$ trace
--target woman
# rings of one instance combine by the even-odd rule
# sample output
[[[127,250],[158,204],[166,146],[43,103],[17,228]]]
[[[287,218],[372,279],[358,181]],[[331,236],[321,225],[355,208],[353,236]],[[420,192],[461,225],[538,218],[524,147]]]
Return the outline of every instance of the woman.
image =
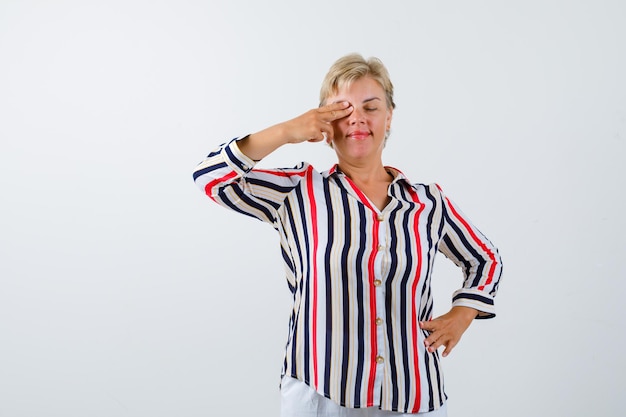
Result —
[[[394,416],[405,415],[446,416],[446,406],[438,348],[444,345],[443,357],[451,352],[473,319],[494,317],[493,301],[501,274],[501,262],[496,248],[480,233],[436,185],[412,184],[399,170],[382,164],[382,152],[390,130],[394,108],[393,87],[385,67],[378,59],[352,54],[339,59],[330,69],[321,87],[320,106],[295,118],[220,146],[199,165],[193,175],[198,186],[216,203],[271,224],[279,233],[283,260],[293,301],[281,386],[282,416]],[[338,163],[329,170],[321,173],[305,162],[291,169],[253,169],[254,164],[284,144],[325,141],[335,150]],[[432,320],[431,271],[438,250],[463,269],[464,284],[454,295],[450,312]]]

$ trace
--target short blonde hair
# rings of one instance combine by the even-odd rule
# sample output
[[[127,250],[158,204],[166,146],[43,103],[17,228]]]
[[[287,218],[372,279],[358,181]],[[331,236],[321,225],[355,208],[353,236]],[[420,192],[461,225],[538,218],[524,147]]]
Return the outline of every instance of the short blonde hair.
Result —
[[[378,82],[384,90],[386,97],[387,107],[391,109],[395,109],[395,104],[393,100],[393,85],[390,79],[388,71],[380,59],[372,57],[366,60],[361,54],[353,53],[345,56],[339,59],[331,66],[322,83],[320,94],[320,106],[324,105],[327,98],[333,94],[337,93],[340,89],[363,77],[368,76]]]

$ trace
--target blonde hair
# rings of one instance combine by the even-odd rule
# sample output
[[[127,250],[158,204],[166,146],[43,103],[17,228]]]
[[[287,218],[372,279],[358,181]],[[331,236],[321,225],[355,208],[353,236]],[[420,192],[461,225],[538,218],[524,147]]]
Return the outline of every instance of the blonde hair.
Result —
[[[333,94],[337,93],[340,89],[363,77],[368,76],[378,82],[385,92],[387,107],[391,109],[395,109],[395,104],[393,100],[393,85],[390,79],[388,71],[380,59],[372,57],[366,60],[361,54],[353,53],[345,56],[339,59],[331,66],[322,83],[320,94],[320,106],[324,105],[327,98]]]

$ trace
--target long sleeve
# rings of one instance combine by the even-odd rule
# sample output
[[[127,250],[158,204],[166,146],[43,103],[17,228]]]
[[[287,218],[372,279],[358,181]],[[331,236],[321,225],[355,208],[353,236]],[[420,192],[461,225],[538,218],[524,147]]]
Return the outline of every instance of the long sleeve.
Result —
[[[495,248],[434,185],[413,184],[397,169],[389,167],[396,177],[387,190],[391,202],[382,210],[376,209],[365,195],[337,166],[320,173],[305,162],[292,169],[253,170],[254,162],[243,154],[234,140],[213,151],[197,168],[194,174],[196,185],[214,201],[228,208],[273,224],[278,233],[286,279],[293,298],[282,373],[303,381],[319,393],[346,407],[357,408],[378,406],[381,410],[414,413],[437,410],[446,400],[439,354],[426,349],[424,341],[428,334],[419,328],[419,321],[431,318],[433,302],[430,286],[436,252],[440,251],[460,266],[465,274],[464,286],[454,294],[453,305],[475,307],[484,318],[495,316],[493,302],[501,271],[500,258]]]
[[[452,305],[470,307],[479,311],[478,318],[490,318],[495,316],[494,300],[499,284],[502,271],[502,262],[497,248],[473,225],[456,205],[439,189],[443,203],[444,210],[443,217],[443,234],[439,246],[439,251],[454,262],[458,266],[462,268],[464,275],[463,287],[454,293]]]
[[[277,220],[277,211],[282,205],[286,195],[298,184],[307,171],[308,166],[304,164],[292,169],[253,170],[255,162],[240,151],[236,139],[222,145],[208,155],[196,168],[193,175],[196,185],[209,197],[218,204],[235,211],[251,216],[268,223],[275,224]]]

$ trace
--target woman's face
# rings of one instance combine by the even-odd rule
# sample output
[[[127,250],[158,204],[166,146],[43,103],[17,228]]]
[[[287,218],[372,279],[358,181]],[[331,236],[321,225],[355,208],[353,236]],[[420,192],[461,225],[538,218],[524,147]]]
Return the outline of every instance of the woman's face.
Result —
[[[377,163],[381,161],[386,132],[390,129],[392,117],[392,109],[387,107],[385,92],[378,82],[371,77],[365,76],[340,89],[336,94],[326,98],[326,104],[344,101],[349,102],[353,107],[352,113],[341,119],[332,122],[334,132],[333,147],[337,154],[340,164],[343,162],[361,164],[371,162]]]

